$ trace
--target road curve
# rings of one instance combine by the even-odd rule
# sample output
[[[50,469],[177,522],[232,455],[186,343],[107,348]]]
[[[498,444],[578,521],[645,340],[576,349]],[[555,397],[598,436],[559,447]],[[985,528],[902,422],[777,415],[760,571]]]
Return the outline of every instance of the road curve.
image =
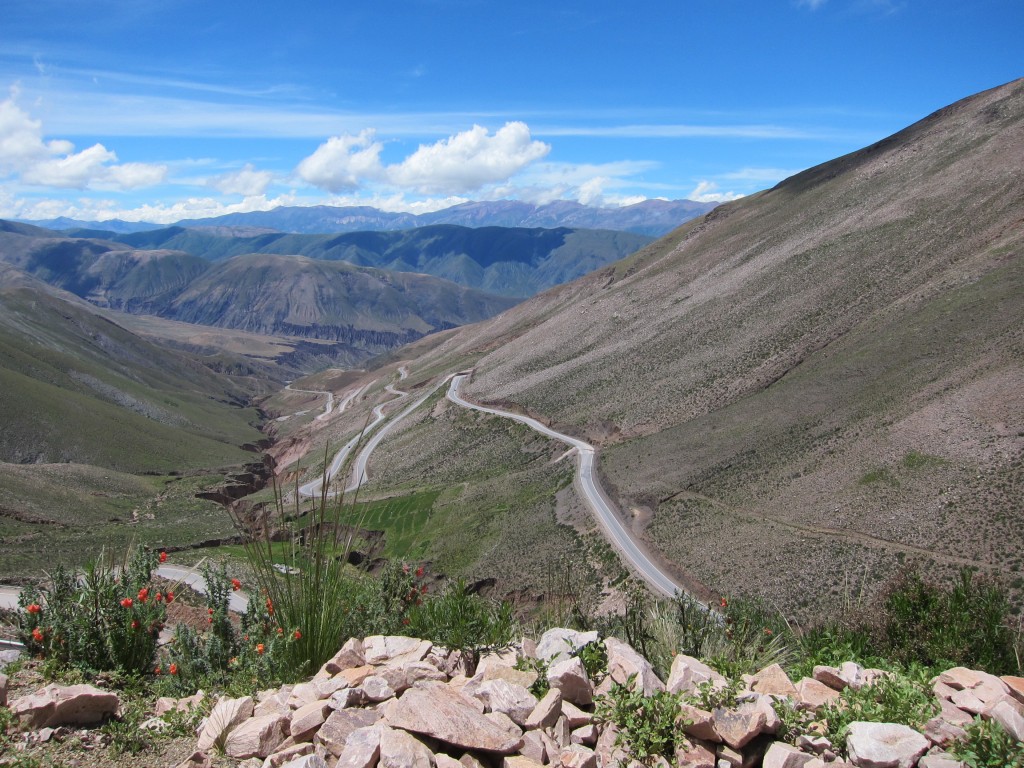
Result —
[[[332,392],[326,391],[320,391],[297,389],[293,388],[290,383],[285,386],[285,390],[292,392],[321,395],[325,395],[327,399],[323,413],[316,417],[319,420],[324,419],[332,413],[334,402],[334,396]]]
[[[671,598],[685,590],[655,564],[640,547],[619,518],[602,488],[596,474],[595,462],[596,450],[589,443],[553,430],[535,419],[515,413],[476,404],[466,400],[458,393],[461,385],[469,375],[461,372],[452,378],[447,397],[452,402],[463,407],[514,420],[526,425],[548,437],[575,447],[578,458],[577,487],[612,542],[638,575],[657,591]]]

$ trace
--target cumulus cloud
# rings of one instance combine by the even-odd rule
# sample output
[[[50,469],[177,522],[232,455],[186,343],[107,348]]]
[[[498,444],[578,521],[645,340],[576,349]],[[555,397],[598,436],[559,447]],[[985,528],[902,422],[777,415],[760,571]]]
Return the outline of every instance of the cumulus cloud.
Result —
[[[130,189],[158,184],[166,177],[167,166],[141,163],[117,164],[117,155],[99,143],[76,153],[73,144],[65,140],[44,140],[41,121],[33,119],[16,104],[17,90],[12,90],[11,96],[0,104],[0,176],[17,176],[24,184],[75,189],[98,188]]]
[[[549,145],[531,138],[528,126],[521,122],[509,122],[493,133],[478,125],[432,144],[420,145],[417,150],[400,162],[386,166],[381,161],[382,143],[376,140],[374,131],[366,130],[355,136],[347,134],[331,138],[297,166],[297,175],[310,184],[335,193],[354,190],[368,182],[425,194],[457,195],[478,190],[488,185],[504,182],[550,151]]]
[[[252,164],[247,163],[242,169],[213,178],[208,184],[224,194],[240,195],[247,197],[262,195],[273,180],[273,174],[268,171],[257,171]]]
[[[734,192],[719,192],[717,184],[706,180],[702,180],[697,185],[686,197],[687,199],[699,202],[725,202],[738,199],[744,196],[743,194]]]
[[[422,145],[401,163],[388,168],[388,178],[394,184],[415,189],[424,194],[439,193],[461,194],[475,190],[486,185],[505,181],[530,164],[546,156],[552,148],[543,142],[532,140],[528,126],[519,121],[507,123],[492,135],[483,127],[475,125],[470,129],[430,145]]]
[[[366,180],[377,180],[383,176],[383,168],[379,157],[384,145],[375,140],[375,133],[371,130],[363,130],[356,136],[347,134],[331,138],[319,146],[315,152],[301,161],[296,169],[300,178],[315,186],[335,193],[356,189]]]

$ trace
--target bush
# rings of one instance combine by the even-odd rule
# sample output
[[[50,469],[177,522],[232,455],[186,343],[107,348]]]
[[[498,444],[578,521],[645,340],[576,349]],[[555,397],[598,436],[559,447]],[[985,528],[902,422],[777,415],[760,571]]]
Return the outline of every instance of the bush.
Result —
[[[610,693],[596,700],[596,713],[599,720],[614,723],[617,727],[616,745],[624,747],[635,760],[650,766],[661,756],[673,762],[678,739],[682,738],[681,724],[677,724],[680,712],[680,696],[664,691],[658,691],[648,697],[644,696],[642,690],[633,690],[633,677],[625,685],[613,684]]]
[[[970,768],[1024,768],[1024,743],[1018,742],[995,721],[976,718],[973,723],[966,727],[967,737],[951,745],[948,750],[954,757],[962,761]]]
[[[410,611],[408,629],[411,634],[431,641],[461,655],[467,674],[473,674],[483,652],[507,649],[512,643],[517,627],[510,604],[504,602],[500,603],[480,597],[468,590],[463,579],[449,584],[441,594],[430,598]]]
[[[29,650],[61,666],[73,666],[86,671],[117,671],[138,676],[152,670],[159,634],[166,620],[166,604],[162,595],[151,584],[151,575],[158,559],[156,554],[137,549],[119,564],[102,553],[100,558],[86,566],[84,575],[80,578],[60,567],[52,574],[49,586],[41,590],[24,590],[19,598],[20,637]]]

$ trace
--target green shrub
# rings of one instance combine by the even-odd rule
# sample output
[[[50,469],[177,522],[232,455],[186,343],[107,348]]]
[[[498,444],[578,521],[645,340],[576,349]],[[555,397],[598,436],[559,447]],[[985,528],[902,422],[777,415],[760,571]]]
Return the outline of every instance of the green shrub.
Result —
[[[850,724],[857,721],[903,724],[922,731],[927,721],[939,713],[940,708],[927,683],[927,677],[923,670],[918,670],[917,678],[897,673],[888,673],[873,683],[856,690],[848,687],[837,700],[825,705],[818,718],[829,725],[826,735],[834,746],[845,745]]]
[[[412,635],[429,640],[450,650],[459,652],[468,674],[473,674],[483,652],[506,649],[512,644],[517,627],[510,604],[486,599],[469,591],[462,579],[449,584],[441,594],[431,597],[412,609],[409,616],[409,631]]]
[[[609,694],[596,698],[596,714],[600,721],[614,723],[617,727],[616,745],[625,748],[633,758],[646,765],[651,765],[661,756],[673,762],[678,740],[682,739],[682,723],[677,723],[680,713],[680,696],[664,691],[658,691],[648,697],[644,696],[642,690],[633,691],[633,677],[625,685],[613,684]]]
[[[959,665],[984,669],[994,674],[1014,673],[1021,668],[1014,648],[1014,635],[1010,627],[1010,606],[1005,589],[992,580],[975,576],[965,568],[955,583],[947,589],[926,581],[915,571],[901,573],[890,585],[883,597],[883,608],[879,642],[883,653],[904,664],[917,663],[932,667],[946,668]]]
[[[20,637],[31,652],[42,656],[59,667],[74,667],[89,671],[115,670],[136,675],[148,673],[152,668],[159,635],[166,619],[166,603],[151,582],[151,575],[157,564],[157,554],[137,549],[119,563],[101,553],[101,557],[87,566],[81,578],[59,566],[52,575],[49,586],[41,590],[24,590],[19,598]]]
[[[976,718],[973,723],[966,727],[967,737],[948,747],[948,752],[971,768],[1024,768],[1024,743],[1017,741],[996,721]]]

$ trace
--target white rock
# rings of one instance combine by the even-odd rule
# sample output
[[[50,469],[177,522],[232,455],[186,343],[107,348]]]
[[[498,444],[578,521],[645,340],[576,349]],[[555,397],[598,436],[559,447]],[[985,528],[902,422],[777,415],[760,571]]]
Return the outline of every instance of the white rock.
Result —
[[[565,628],[552,628],[543,634],[537,645],[535,657],[550,663],[560,661],[572,655],[579,649],[588,644],[600,640],[597,631],[581,632]]]
[[[847,741],[847,751],[851,762],[859,768],[913,768],[921,756],[928,750],[930,743],[924,736],[913,729],[900,724],[865,722],[859,721],[851,724]]]

